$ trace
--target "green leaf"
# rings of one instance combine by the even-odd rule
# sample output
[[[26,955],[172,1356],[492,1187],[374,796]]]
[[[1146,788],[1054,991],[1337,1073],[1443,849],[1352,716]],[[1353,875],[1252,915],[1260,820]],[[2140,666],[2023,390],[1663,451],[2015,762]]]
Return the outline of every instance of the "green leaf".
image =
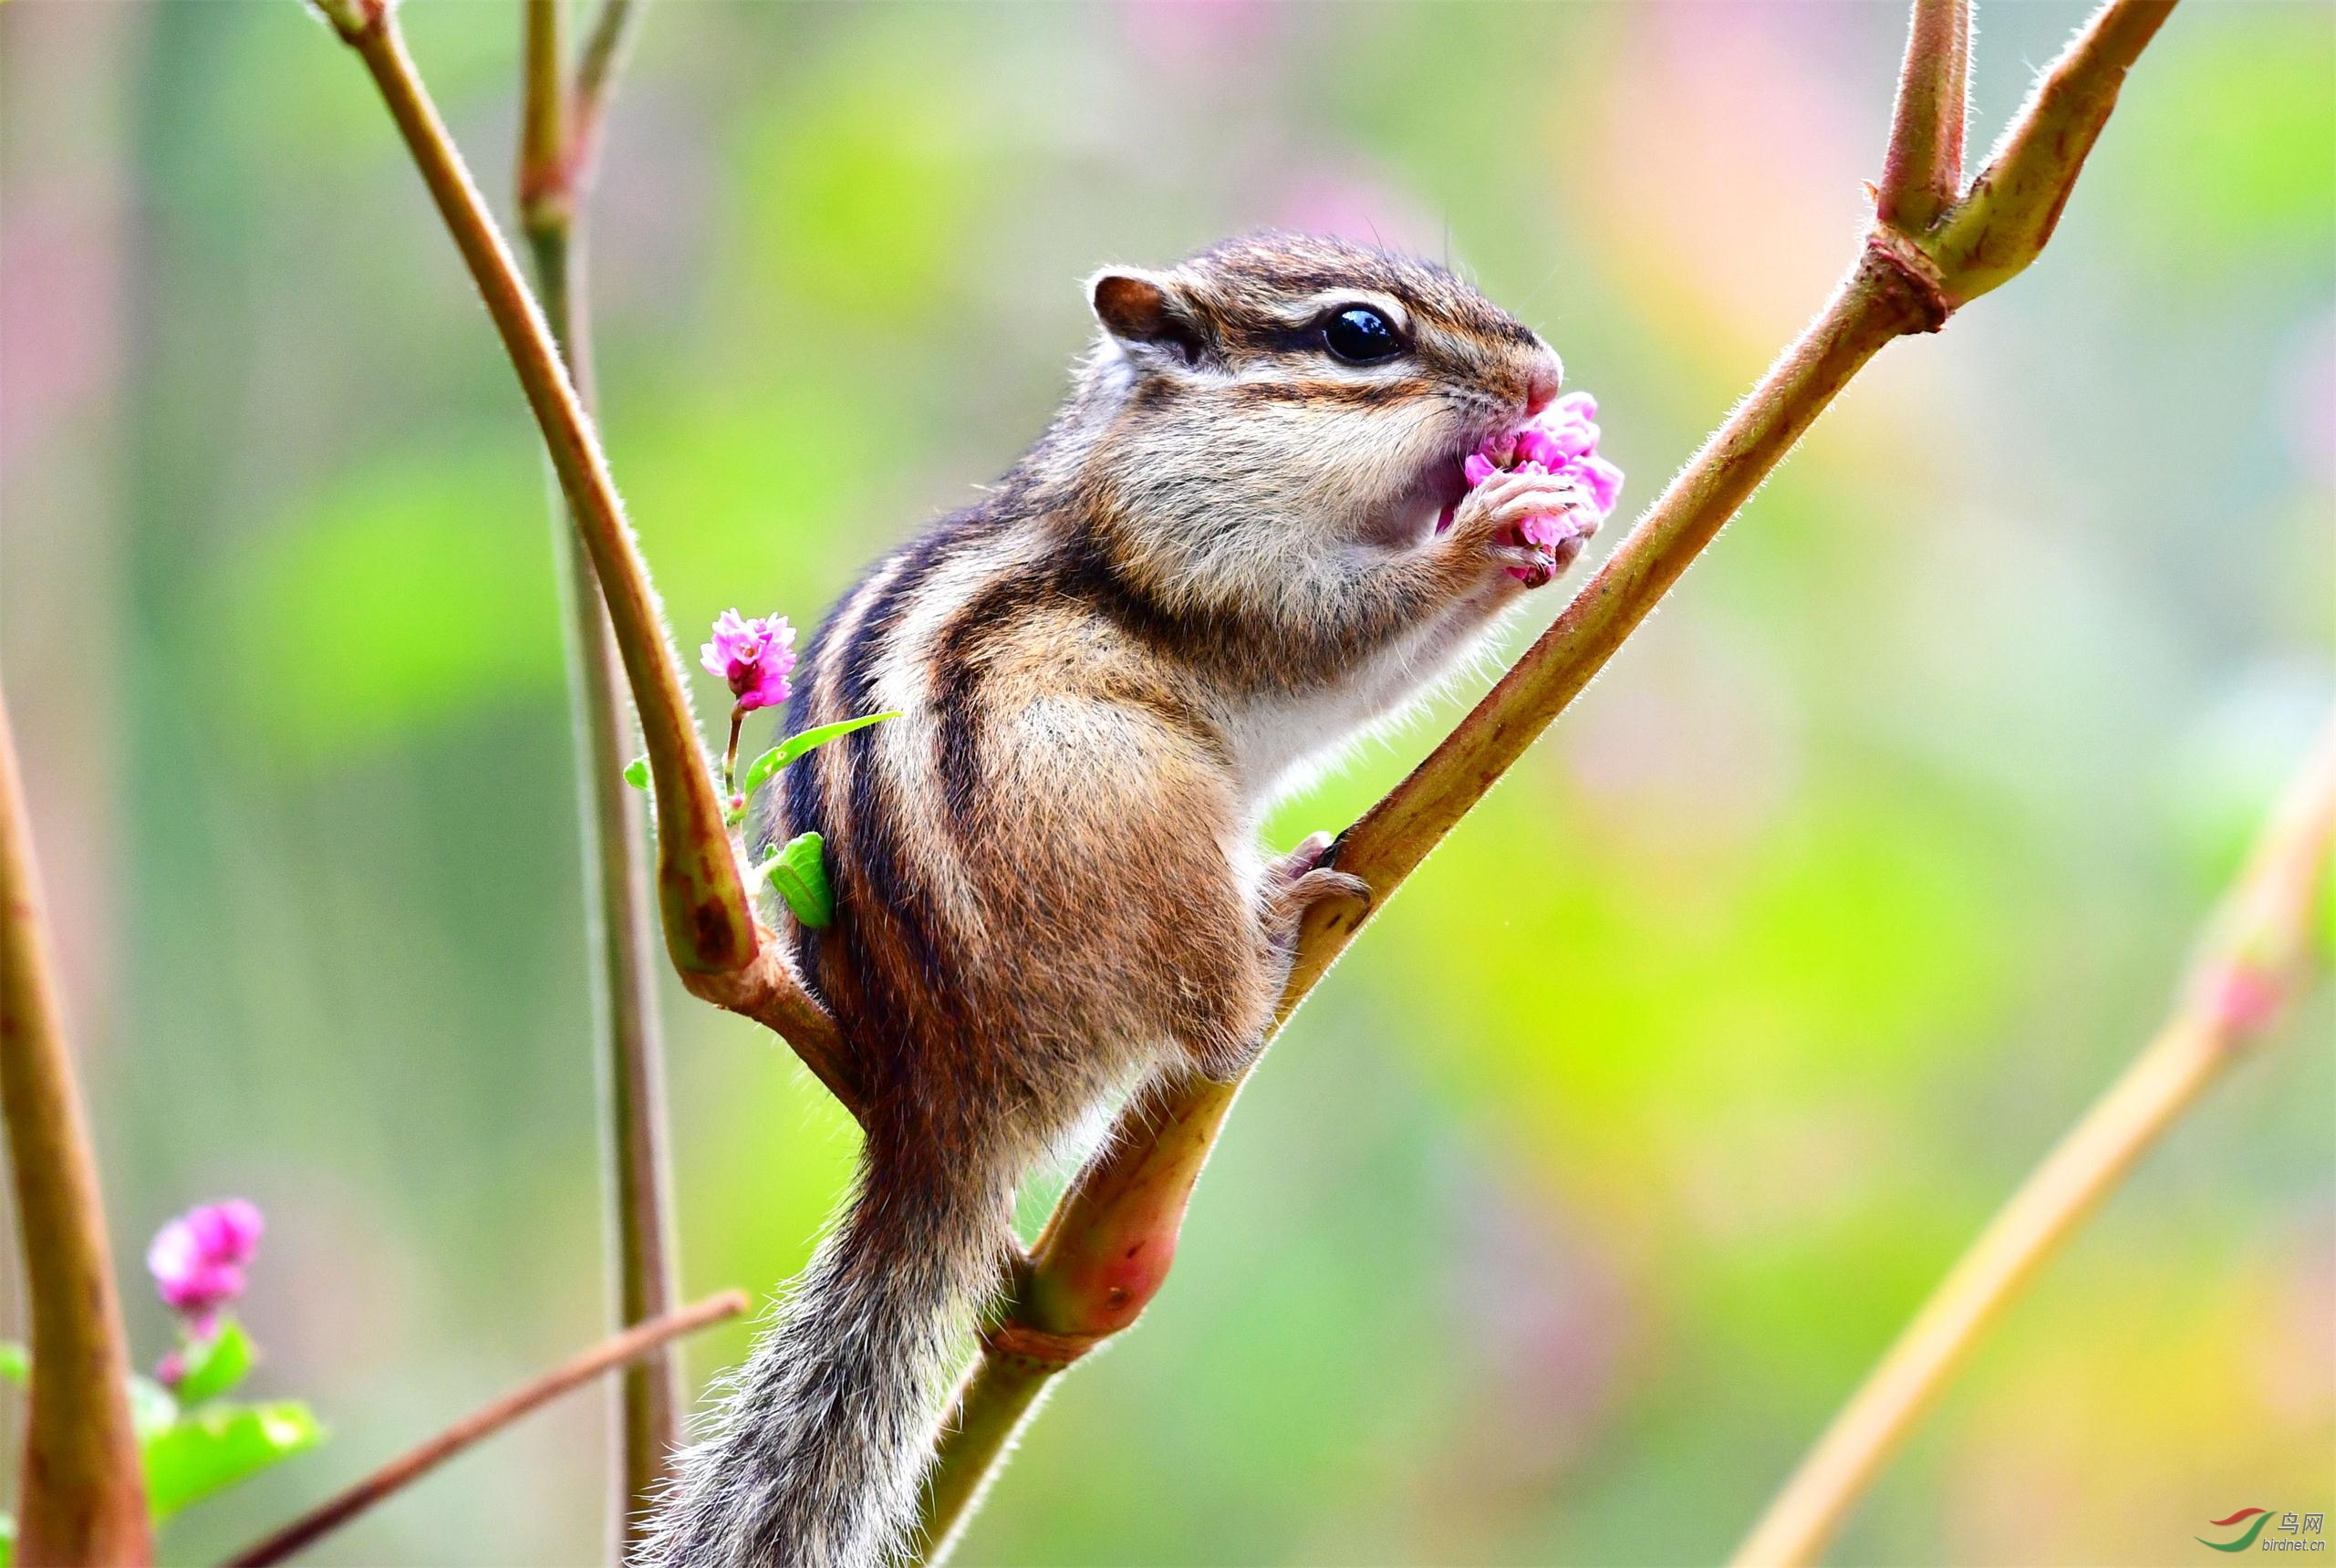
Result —
[[[225,1489],[322,1441],[325,1431],[306,1406],[295,1400],[254,1406],[212,1405],[187,1416],[144,1443],[144,1464],[150,1508],[158,1521],[191,1503]]]
[[[185,1371],[175,1391],[182,1405],[191,1407],[228,1393],[242,1381],[254,1362],[254,1349],[248,1336],[237,1320],[224,1317],[211,1339],[189,1345],[184,1352]]]
[[[150,1442],[173,1426],[180,1417],[180,1406],[173,1395],[161,1384],[134,1371],[129,1377],[129,1399],[134,1431],[141,1442]]]
[[[0,1513],[0,1568],[8,1568],[13,1560],[16,1536],[16,1521],[13,1515]]]
[[[628,764],[623,771],[623,778],[633,787],[645,791],[649,789],[650,777],[649,757],[645,754]]]
[[[822,929],[834,922],[834,898],[824,865],[824,842],[820,835],[813,831],[792,839],[769,864],[769,878],[804,926]]]
[[[22,1343],[10,1341],[0,1341],[0,1376],[21,1386],[27,1382],[29,1375],[29,1352]]]
[[[781,765],[781,747],[773,747],[753,760],[740,779],[740,793],[750,794],[777,772]]]
[[[844,735],[884,721],[902,716],[898,711],[888,711],[863,716],[800,732],[754,759],[746,771],[741,782],[742,793],[750,794],[786,765],[813,750]]]

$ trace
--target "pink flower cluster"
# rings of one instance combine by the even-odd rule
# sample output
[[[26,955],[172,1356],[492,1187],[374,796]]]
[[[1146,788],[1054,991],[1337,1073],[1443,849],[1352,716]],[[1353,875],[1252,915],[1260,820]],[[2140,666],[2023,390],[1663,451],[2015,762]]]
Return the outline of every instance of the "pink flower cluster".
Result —
[[[184,1320],[191,1333],[199,1338],[208,1335],[219,1311],[240,1297],[244,1288],[244,1268],[252,1261],[265,1225],[260,1210],[247,1200],[231,1199],[201,1205],[162,1225],[151,1244],[146,1260],[162,1300]]]
[[[784,704],[790,693],[787,678],[797,661],[793,647],[795,633],[785,617],[742,618],[734,607],[715,619],[711,640],[701,647],[701,664],[710,673],[724,679],[736,699],[737,713]]]
[[[1601,432],[1595,421],[1597,404],[1590,394],[1579,391],[1558,399],[1537,421],[1521,429],[1488,439],[1462,462],[1464,477],[1471,488],[1479,486],[1502,471],[1543,473],[1577,483],[1602,520],[1614,509],[1624,480],[1622,470],[1596,453]],[[1559,517],[1536,515],[1526,519],[1519,530],[1524,543],[1554,551],[1566,530]],[[1521,580],[1533,580],[1527,568],[1511,567],[1511,575]]]

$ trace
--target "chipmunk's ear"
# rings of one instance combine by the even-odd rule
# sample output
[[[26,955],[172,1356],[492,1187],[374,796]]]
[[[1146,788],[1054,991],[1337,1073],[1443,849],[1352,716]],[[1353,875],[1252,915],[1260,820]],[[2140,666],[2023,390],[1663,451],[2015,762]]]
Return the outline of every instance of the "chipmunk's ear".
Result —
[[[1108,268],[1095,274],[1088,282],[1088,294],[1094,314],[1108,334],[1133,358],[1164,355],[1186,366],[1199,364],[1210,351],[1208,338],[1174,282],[1163,275],[1126,268]]]

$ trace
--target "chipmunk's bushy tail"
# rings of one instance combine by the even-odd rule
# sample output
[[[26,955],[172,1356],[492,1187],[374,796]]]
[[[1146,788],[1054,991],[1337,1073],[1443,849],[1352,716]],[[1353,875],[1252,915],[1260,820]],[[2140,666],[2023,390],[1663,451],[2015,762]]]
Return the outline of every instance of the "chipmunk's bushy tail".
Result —
[[[778,1324],[758,1345],[709,1438],[680,1459],[677,1479],[636,1568],[869,1568],[897,1552],[913,1519],[951,1366],[971,1334],[981,1302],[1000,1278],[1000,1244],[1008,1232],[1004,1184],[995,1172],[923,1130],[871,1128],[857,1198],[805,1272]]]

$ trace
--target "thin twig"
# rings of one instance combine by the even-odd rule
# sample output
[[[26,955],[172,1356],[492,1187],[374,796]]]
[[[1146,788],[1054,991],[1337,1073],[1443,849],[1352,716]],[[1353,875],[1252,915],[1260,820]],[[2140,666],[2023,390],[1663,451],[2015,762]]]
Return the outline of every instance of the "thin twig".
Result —
[[[861,1117],[863,1103],[851,1054],[833,1018],[803,988],[786,964],[777,935],[763,929],[755,959],[743,969],[722,973],[683,971],[680,976],[686,989],[699,999],[759,1023],[788,1041],[800,1059],[846,1109]]]
[[[371,73],[494,322],[545,437],[548,453],[592,556],[643,729],[659,812],[658,897],[669,954],[687,982],[714,982],[733,975],[761,1017],[813,1062],[841,1060],[844,1047],[833,1022],[785,969],[770,935],[753,919],[686,693],[645,565],[628,526],[591,422],[568,380],[544,321],[414,67],[388,0],[312,0]]]
[[[1958,306],[1999,286],[2030,264],[2051,236],[2082,165],[2115,105],[2125,74],[2170,15],[2175,0],[2108,0],[2042,75],[1971,187],[1970,196],[1945,217],[1927,249],[1947,278],[1949,305]]]
[[[524,228],[535,229],[535,206],[546,187],[565,182],[566,133],[564,128],[566,95],[563,80],[563,0],[525,0],[523,20],[522,81],[519,140],[515,183]],[[588,410],[590,399],[579,380],[578,391]]]
[[[1278,1030],[1383,903],[1585,686],[1860,368],[1893,337],[1941,327],[1957,299],[1970,296],[1914,235],[1877,222],[1858,261],[1826,308],[1675,478],[1559,618],[1428,758],[1338,839],[1333,859],[1370,888],[1366,900],[1321,904],[1310,910],[1274,1028]],[[955,1536],[964,1508],[987,1484],[954,1472],[987,1470],[1010,1449],[1012,1428],[995,1414],[1015,1404],[994,1386],[1051,1377],[1095,1340],[1132,1324],[1165,1279],[1187,1201],[1240,1087],[1196,1078],[1123,1116],[1100,1153],[1075,1179],[1048,1221],[1005,1313],[1005,1329],[1034,1336],[1004,1355],[994,1334],[962,1384],[926,1498],[919,1535],[935,1561]],[[2112,15],[2153,8],[2144,0],[2113,0],[2053,67],[2050,88],[2032,97],[1996,160],[1996,184],[1979,181],[1932,235],[1971,216],[1982,230],[1998,189],[2014,190],[2024,203],[2053,179],[2063,201],[2145,33]],[[2032,123],[2040,116],[2092,128],[2074,152]],[[2047,224],[2017,264],[2024,266],[2050,234]],[[2011,265],[1990,250],[1988,265]]]
[[[1816,1562],[1846,1514],[1987,1332],[2026,1285],[2165,1134],[2266,1031],[2306,977],[2317,894],[2336,842],[2336,726],[2332,726],[2277,809],[2207,929],[2173,1013],[2154,1038],[1996,1215],[1832,1422],[1743,1543],[1734,1560],[1739,1568],[1777,1568]]]
[[[674,1339],[743,1312],[749,1303],[745,1293],[732,1290],[618,1334],[465,1417],[289,1523],[228,1559],[224,1568],[254,1568],[281,1562],[369,1510],[459,1454],[554,1399]]]
[[[566,648],[576,752],[587,943],[593,974],[595,1044],[607,1130],[608,1231],[618,1328],[670,1313],[679,1295],[665,1106],[663,1049],[657,1017],[643,806],[620,773],[638,748],[623,688],[622,663],[595,573],[574,517],[554,484],[555,554],[567,622]],[[517,199],[546,320],[581,403],[589,413],[594,400],[590,325],[581,227],[591,167],[576,154],[562,75],[561,0],[526,0]],[[682,1398],[678,1356],[660,1346],[628,1366],[618,1386],[616,1559],[627,1561],[680,1441]],[[608,89],[605,73],[595,81],[596,99]]]
[[[547,452],[579,524],[605,595],[650,757],[659,816],[658,892],[669,952],[680,970],[716,972],[742,968],[756,954],[757,934],[676,657],[595,431],[561,364],[548,330],[482,197],[420,78],[388,0],[316,0],[372,75],[493,321],[545,436]]]
[[[1969,0],[1915,0],[1883,173],[1876,193],[1875,209],[1878,220],[1907,233],[1921,233],[1960,195],[1967,114]]]
[[[572,97],[568,139],[568,158],[572,182],[579,190],[588,188],[596,170],[605,110],[613,81],[629,48],[639,7],[635,0],[602,0],[597,17],[589,31],[577,66]]]
[[[129,1364],[98,1176],[47,943],[29,822],[5,703],[0,703],[0,1116],[5,1118],[28,1309],[31,1363],[25,1449],[18,1491],[16,1561],[42,1564],[142,1564],[151,1561],[152,1545],[137,1445],[127,1399]]]

